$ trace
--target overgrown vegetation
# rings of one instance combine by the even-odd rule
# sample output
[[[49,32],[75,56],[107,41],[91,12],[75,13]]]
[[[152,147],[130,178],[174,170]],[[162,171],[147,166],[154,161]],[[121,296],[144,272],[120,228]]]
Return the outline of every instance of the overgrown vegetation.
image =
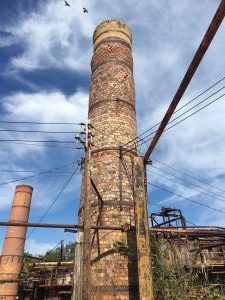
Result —
[[[40,257],[48,261],[58,261],[60,260],[61,250],[60,246],[52,250],[47,251],[44,255]],[[74,243],[70,242],[66,244],[63,250],[63,261],[68,261],[73,260],[74,256],[74,251],[75,247]]]
[[[175,252],[172,255],[177,255],[175,247],[168,241],[168,246],[163,249],[160,247],[158,241],[153,237],[151,237],[151,249],[153,257],[153,277],[155,297],[156,300],[192,300],[196,299],[203,300],[225,300],[225,297],[222,292],[219,284],[210,285],[205,282],[203,277],[201,271],[190,270],[186,270],[178,266],[166,266],[165,261],[165,256],[167,256],[169,251]]]
[[[28,267],[29,263],[35,262],[48,261],[60,261],[61,257],[61,247],[59,246],[56,248],[48,251],[43,255],[38,255],[34,257],[33,255],[28,252],[25,252],[24,254],[23,261],[23,265],[22,274],[27,274],[28,272]],[[75,244],[71,242],[70,242],[66,244],[63,250],[63,261],[68,261],[73,260],[74,256],[75,246]]]
[[[134,250],[125,243],[121,241],[115,240],[113,240],[112,248],[116,253],[120,253],[122,255],[127,256],[131,259],[135,258],[136,256],[136,254]]]

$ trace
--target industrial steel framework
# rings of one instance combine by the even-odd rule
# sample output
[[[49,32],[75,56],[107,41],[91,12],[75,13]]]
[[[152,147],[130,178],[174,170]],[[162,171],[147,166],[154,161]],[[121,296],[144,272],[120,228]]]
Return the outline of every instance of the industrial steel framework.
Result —
[[[182,214],[181,210],[179,209],[164,207],[163,206],[160,212],[151,213],[150,218],[152,227],[165,227],[167,226],[172,227],[176,227],[183,226],[181,227],[185,229],[186,227],[186,221]]]

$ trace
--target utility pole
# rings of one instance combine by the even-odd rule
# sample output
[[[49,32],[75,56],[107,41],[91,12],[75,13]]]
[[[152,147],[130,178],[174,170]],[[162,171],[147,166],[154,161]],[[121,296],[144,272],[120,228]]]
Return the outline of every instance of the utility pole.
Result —
[[[91,300],[91,218],[90,195],[90,168],[91,152],[92,140],[91,125],[88,119],[85,124],[85,150],[86,152],[85,156],[85,160],[84,180],[85,180],[84,184],[85,188],[84,195],[84,218],[83,223],[84,229],[83,252],[83,300]]]
[[[60,261],[61,263],[64,259],[64,240],[61,240],[60,243]]]
[[[147,203],[146,182],[146,178],[144,161],[142,157],[134,157],[134,184],[135,206],[135,217],[137,250],[138,268],[139,294],[139,300],[154,300],[153,285],[152,275],[151,256],[150,245],[148,216]]]

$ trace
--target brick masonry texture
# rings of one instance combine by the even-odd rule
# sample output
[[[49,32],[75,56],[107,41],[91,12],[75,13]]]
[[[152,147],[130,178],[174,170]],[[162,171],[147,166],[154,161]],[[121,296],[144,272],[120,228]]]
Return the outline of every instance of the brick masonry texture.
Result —
[[[91,62],[92,74],[89,103],[89,120],[94,127],[93,131],[94,135],[90,167],[92,179],[103,201],[100,217],[102,225],[120,226],[125,223],[134,225],[133,179],[132,175],[133,165],[133,158],[136,153],[136,146],[132,143],[132,151],[123,153],[123,163],[120,157],[119,147],[134,138],[136,133],[135,93],[133,75],[133,62],[131,48],[132,39],[130,30],[125,24],[115,20],[110,20],[101,23],[95,30],[93,39],[94,43],[94,54]],[[116,299],[127,300],[138,299],[137,263],[135,254],[136,246],[135,232],[106,231],[101,230],[97,232],[92,231],[93,244],[92,249],[92,272],[91,276],[92,288],[92,299],[103,299],[107,300]],[[96,226],[99,216],[98,196],[91,186],[91,224]],[[79,219],[81,225],[83,221],[83,192],[84,188],[82,185]],[[125,252],[116,246],[119,242],[127,248]]]

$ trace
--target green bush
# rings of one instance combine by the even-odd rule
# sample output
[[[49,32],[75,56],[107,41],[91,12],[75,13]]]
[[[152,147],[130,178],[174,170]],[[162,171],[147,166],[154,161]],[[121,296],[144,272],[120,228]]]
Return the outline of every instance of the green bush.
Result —
[[[222,293],[219,284],[215,285],[210,285],[205,283],[202,276],[201,272],[190,270],[186,270],[178,266],[169,266],[165,265],[165,259],[169,252],[175,252],[172,254],[178,255],[176,248],[169,240],[166,247],[160,247],[159,242],[153,237],[151,237],[151,248],[153,260],[152,259],[153,273],[153,279],[155,298],[157,300],[192,300],[196,299],[201,300],[225,300],[225,297]]]

